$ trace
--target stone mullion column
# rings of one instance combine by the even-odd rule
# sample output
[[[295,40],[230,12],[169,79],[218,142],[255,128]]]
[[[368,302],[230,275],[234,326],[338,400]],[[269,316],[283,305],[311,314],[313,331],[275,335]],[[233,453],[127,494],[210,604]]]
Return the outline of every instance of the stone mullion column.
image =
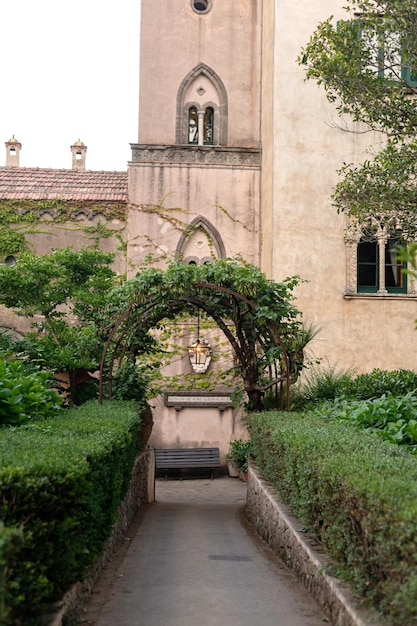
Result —
[[[377,239],[379,259],[379,288],[377,292],[379,295],[383,295],[388,294],[385,283],[385,256],[386,246],[388,241],[388,237],[385,233],[381,233],[377,235]]]
[[[346,294],[355,294],[357,291],[357,259],[358,239],[347,239],[346,242]]]
[[[198,145],[202,146],[204,143],[204,121],[205,111],[203,110],[198,110]]]

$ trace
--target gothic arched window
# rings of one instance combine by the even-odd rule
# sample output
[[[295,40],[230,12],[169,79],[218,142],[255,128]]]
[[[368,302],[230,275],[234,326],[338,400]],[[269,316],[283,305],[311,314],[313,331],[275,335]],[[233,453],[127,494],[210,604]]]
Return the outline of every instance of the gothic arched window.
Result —
[[[219,76],[205,64],[199,64],[184,78],[179,88],[177,96],[176,141],[179,144],[204,145],[227,145],[228,108],[227,95],[225,88]]]
[[[201,265],[212,262],[216,259],[222,259],[226,258],[226,251],[219,232],[206,218],[199,216],[188,225],[178,241],[176,252],[176,258],[187,264],[192,264]]]

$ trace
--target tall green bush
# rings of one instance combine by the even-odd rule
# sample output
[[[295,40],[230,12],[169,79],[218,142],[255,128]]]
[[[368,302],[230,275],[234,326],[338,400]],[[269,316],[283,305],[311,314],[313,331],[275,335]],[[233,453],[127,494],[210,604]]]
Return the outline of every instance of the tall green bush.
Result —
[[[23,532],[22,528],[6,528],[0,519],[0,624],[8,624],[9,622],[11,611],[8,588],[9,584],[9,565],[11,561],[12,555],[19,551],[23,542]]]
[[[393,371],[375,369],[371,371],[373,372],[361,374],[350,380],[347,380],[343,387],[342,392],[344,396],[361,400],[365,400],[374,398],[378,398],[384,395],[400,396],[411,392],[413,393],[417,391],[417,373],[413,371],[401,369]]]

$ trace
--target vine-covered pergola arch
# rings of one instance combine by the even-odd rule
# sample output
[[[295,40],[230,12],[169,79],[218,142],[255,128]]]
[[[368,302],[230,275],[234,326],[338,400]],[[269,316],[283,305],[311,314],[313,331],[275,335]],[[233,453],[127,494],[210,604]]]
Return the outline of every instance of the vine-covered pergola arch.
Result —
[[[210,282],[204,282],[197,279],[180,288],[173,283],[169,292],[162,303],[159,296],[144,298],[142,293],[136,300],[134,292],[128,306],[115,321],[103,349],[100,367],[99,392],[99,401],[103,402],[104,381],[108,381],[109,397],[111,396],[113,373],[116,360],[121,360],[129,351],[129,342],[136,332],[148,330],[156,326],[160,321],[183,313],[192,315],[195,310],[202,310],[213,320],[229,341],[240,367],[243,383],[251,409],[258,410],[262,407],[262,396],[266,387],[280,388],[280,408],[290,409],[291,355],[275,322],[266,315],[261,316],[259,303],[230,287]],[[265,359],[272,354],[276,356],[269,363],[269,385],[260,385],[260,353],[263,353]]]

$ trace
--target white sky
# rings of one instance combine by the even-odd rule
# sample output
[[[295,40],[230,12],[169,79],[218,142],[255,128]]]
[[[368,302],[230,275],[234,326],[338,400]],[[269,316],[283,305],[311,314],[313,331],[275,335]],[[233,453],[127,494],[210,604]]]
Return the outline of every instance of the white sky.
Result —
[[[20,163],[21,167],[72,168],[71,145],[80,138],[87,147],[86,168],[93,170],[126,170],[131,155],[130,144],[138,141],[139,41],[140,17],[140,0],[7,0],[0,0],[0,167],[5,165],[6,149],[1,147],[13,134],[21,142]]]

